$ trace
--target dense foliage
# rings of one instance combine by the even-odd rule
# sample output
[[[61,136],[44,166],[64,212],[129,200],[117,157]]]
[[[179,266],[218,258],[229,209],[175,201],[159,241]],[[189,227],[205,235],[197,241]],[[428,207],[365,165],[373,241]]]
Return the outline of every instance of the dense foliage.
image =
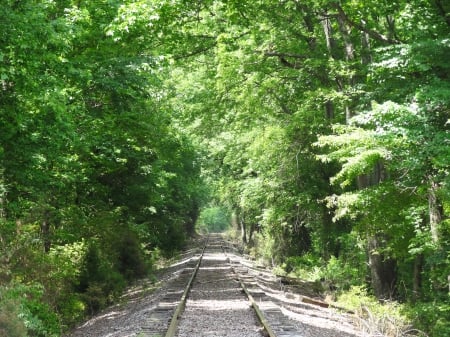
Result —
[[[379,299],[395,299],[410,305],[409,315],[419,328],[434,336],[448,336],[450,316],[448,276],[450,272],[449,240],[450,98],[450,39],[449,6],[443,1],[290,1],[212,1],[198,5],[194,25],[183,25],[185,36],[199,36],[188,61],[171,70],[168,84],[175,87],[174,105],[198,144],[208,149],[207,171],[214,183],[217,198],[234,213],[233,222],[255,254],[275,266],[279,271],[310,278],[340,292],[362,286]]]
[[[227,215],[253,253],[285,272],[319,281],[340,292],[364,288],[379,299],[394,299],[410,305],[408,313],[429,336],[449,336],[450,212],[450,79],[450,6],[443,0],[382,1],[294,0],[271,1],[101,0],[91,1],[7,0],[0,4],[2,19],[0,23],[0,329],[10,336],[55,336],[78,319],[105,306],[130,281],[145,274],[154,248],[169,252],[180,247],[186,237],[192,233],[208,190],[214,199],[200,217],[199,226],[223,230]]]
[[[1,1],[0,78],[0,336],[24,336],[25,328],[30,336],[58,336],[63,328],[100,309],[121,292],[128,282],[145,275],[151,267],[149,255],[156,249],[169,253],[181,247],[186,237],[192,233],[199,210],[200,196],[198,154],[188,137],[171,122],[170,111],[164,103],[165,95],[157,71],[165,61],[153,55],[154,45],[148,44],[144,50],[136,43],[118,42],[105,31],[118,15],[119,3],[107,1]]]

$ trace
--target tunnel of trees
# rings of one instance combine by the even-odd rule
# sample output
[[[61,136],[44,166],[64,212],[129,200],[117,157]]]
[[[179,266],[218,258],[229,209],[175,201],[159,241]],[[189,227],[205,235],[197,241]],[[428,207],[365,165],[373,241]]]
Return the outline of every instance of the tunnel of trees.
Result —
[[[222,231],[226,226],[225,216],[255,257],[293,273],[303,265],[318,267],[324,272],[317,277],[329,281],[341,292],[362,285],[379,300],[392,299],[408,304],[409,314],[429,336],[450,337],[449,277],[450,273],[450,136],[450,5],[444,0],[264,0],[252,1],[230,0],[4,0],[0,2],[0,246],[0,331],[9,336],[56,336],[80,320],[104,307],[132,281],[148,274],[156,257],[175,253],[195,231],[196,225]]]

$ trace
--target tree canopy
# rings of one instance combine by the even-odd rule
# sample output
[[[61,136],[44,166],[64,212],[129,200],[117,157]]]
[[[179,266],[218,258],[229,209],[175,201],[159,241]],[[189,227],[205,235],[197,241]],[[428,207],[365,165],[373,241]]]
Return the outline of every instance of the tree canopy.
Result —
[[[316,277],[331,283],[340,291],[364,284],[378,299],[394,299],[413,304],[411,314],[422,318],[418,327],[432,336],[448,336],[450,316],[448,297],[450,266],[450,173],[450,58],[450,6],[443,0],[384,1],[290,0],[269,1],[177,0],[63,0],[2,1],[0,7],[3,17],[0,23],[0,307],[0,323],[8,322],[9,335],[55,336],[81,318],[103,307],[133,279],[144,276],[158,254],[169,254],[181,248],[186,238],[194,234],[196,225],[223,229],[229,220],[253,254],[290,273],[311,264],[325,271]]]

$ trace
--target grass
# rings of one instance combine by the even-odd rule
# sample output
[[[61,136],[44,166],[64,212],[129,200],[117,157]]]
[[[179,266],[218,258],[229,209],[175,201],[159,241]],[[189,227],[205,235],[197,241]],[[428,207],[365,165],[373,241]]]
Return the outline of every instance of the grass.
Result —
[[[351,287],[351,289],[339,296],[336,302],[337,305],[355,313],[355,323],[359,328],[363,337],[428,337],[425,333],[413,328],[413,325],[403,313],[404,309],[402,305],[396,302],[386,301],[382,303],[372,296],[369,296],[363,287]]]

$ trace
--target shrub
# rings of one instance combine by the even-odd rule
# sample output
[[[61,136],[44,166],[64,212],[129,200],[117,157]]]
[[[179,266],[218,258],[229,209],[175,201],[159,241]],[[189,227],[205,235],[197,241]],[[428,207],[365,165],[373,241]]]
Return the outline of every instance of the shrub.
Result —
[[[86,304],[90,314],[92,315],[105,307],[107,303],[107,298],[105,293],[101,284],[91,283],[82,295],[81,297]]]
[[[380,303],[374,296],[369,296],[365,288],[360,286],[352,286],[350,290],[340,295],[337,302],[339,306],[355,312],[356,322],[364,336],[395,337],[410,337],[425,336],[419,331],[414,329],[411,322],[404,313],[404,306],[394,302],[388,302]]]
[[[79,295],[75,291],[75,286],[78,282],[86,249],[85,241],[75,242],[75,243],[52,247],[48,255],[48,259],[51,265],[48,274],[41,278],[45,278],[45,290],[46,298],[52,305],[59,316],[65,328],[73,325],[83,318],[85,313],[85,307]]]
[[[320,275],[321,280],[325,282],[332,288],[340,291],[343,290],[349,290],[351,286],[354,286],[360,283],[361,280],[364,279],[365,269],[360,269],[353,266],[333,256],[328,260],[328,261],[325,267],[321,270]]]
[[[0,309],[12,308],[12,304],[16,304],[12,311],[6,315],[11,318],[12,316],[11,324],[14,324],[9,328],[14,328],[16,332],[20,331],[22,323],[26,327],[28,334],[37,337],[55,337],[60,335],[60,329],[59,320],[57,316],[50,307],[44,300],[44,290],[42,285],[36,283],[32,285],[12,284],[8,287],[2,287],[0,290],[0,298],[3,304]],[[23,321],[21,323],[14,317],[18,317]],[[13,313],[17,311],[17,316]]]
[[[182,221],[174,219],[167,219],[168,225],[165,230],[165,234],[160,237],[158,246],[166,256],[171,256],[184,246],[187,238],[185,230]]]
[[[59,296],[58,306],[56,310],[61,318],[61,323],[64,330],[74,325],[80,321],[85,317],[87,306],[83,300],[82,295],[72,292],[68,292]]]
[[[318,266],[320,263],[319,259],[309,252],[301,256],[295,256],[289,257],[283,262],[282,266],[287,273],[291,276],[300,278],[304,280],[311,281],[318,281],[320,277],[319,275],[320,269]]]
[[[10,300],[0,301],[0,337],[25,337],[27,334],[27,330],[23,320],[19,318],[19,305],[17,301]]]
[[[419,302],[412,305],[405,310],[406,314],[414,321],[417,328],[427,332],[429,337],[450,337],[450,305],[447,300],[437,301],[422,303]]]
[[[81,294],[80,298],[85,302],[90,314],[92,314],[102,309],[123,291],[126,285],[125,278],[115,269],[114,265],[104,254],[100,248],[95,242],[91,242],[88,246],[82,265],[79,281],[78,290]]]
[[[133,232],[127,231],[123,236],[119,243],[118,248],[118,257],[117,266],[120,273],[129,281],[139,278],[144,277],[147,273],[147,266],[144,260],[144,255],[137,237]]]

